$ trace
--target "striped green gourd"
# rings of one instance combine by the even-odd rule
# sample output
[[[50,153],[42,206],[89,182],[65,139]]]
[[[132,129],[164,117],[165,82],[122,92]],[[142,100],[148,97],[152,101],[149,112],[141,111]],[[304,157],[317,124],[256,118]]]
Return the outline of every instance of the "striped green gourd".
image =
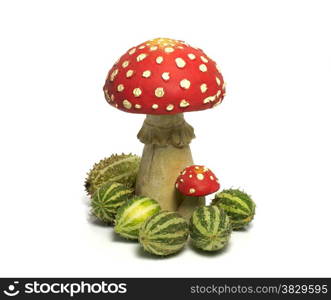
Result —
[[[166,211],[162,211],[147,219],[143,224],[139,232],[139,241],[145,250],[150,253],[155,255],[164,256],[170,255],[178,252],[184,247],[188,237],[189,232],[188,225],[185,219],[178,214],[178,213]]]
[[[123,205],[119,209],[116,216],[115,223],[115,232],[125,238],[130,239],[138,239],[139,234],[139,230],[142,225],[146,219],[153,215],[157,213],[161,210],[160,206],[157,201],[147,197],[137,196],[130,199]]]
[[[104,223],[112,224],[114,221],[116,213],[119,207],[124,204],[133,193],[133,189],[128,188],[122,184],[114,182],[108,182],[99,188],[94,194],[92,198],[91,205],[91,213]]]
[[[232,230],[230,220],[224,211],[216,206],[202,206],[195,209],[190,220],[190,235],[192,242],[193,246],[194,246],[205,251],[216,251],[221,249],[225,247],[230,237]]]
[[[212,204],[216,205],[223,209],[227,214],[230,218],[233,230],[241,229],[251,222],[254,216],[255,212],[255,204],[249,195],[244,192],[237,189],[227,189],[215,195]]]
[[[88,194],[91,195],[99,188],[104,184],[108,182],[116,182],[121,183],[125,185],[130,188],[134,187],[140,162],[140,157],[130,154],[113,154],[113,155],[100,161],[94,165],[92,169],[88,173],[87,177],[85,181],[85,188]]]

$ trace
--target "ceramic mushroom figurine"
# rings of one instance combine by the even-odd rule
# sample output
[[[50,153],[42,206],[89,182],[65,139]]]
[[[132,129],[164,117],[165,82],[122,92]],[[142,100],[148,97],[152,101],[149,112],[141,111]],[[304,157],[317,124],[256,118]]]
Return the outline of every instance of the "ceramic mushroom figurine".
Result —
[[[191,217],[193,211],[196,207],[201,206],[205,204],[205,196],[216,192],[220,189],[220,185],[218,180],[214,173],[209,169],[204,166],[198,165],[193,165],[187,167],[181,172],[176,181],[175,187],[177,188],[180,193],[186,196],[183,201],[179,208],[178,212],[184,217],[188,219]]]
[[[179,173],[185,166],[193,164],[189,143],[195,137],[193,128],[185,121],[183,113],[208,109],[222,102],[225,92],[225,86],[222,75],[214,62],[200,49],[192,47],[182,41],[172,39],[160,38],[148,41],[130,49],[118,60],[109,72],[104,87],[105,97],[109,104],[125,112],[141,114],[146,114],[146,118],[138,134],[138,139],[145,145],[136,184],[136,194],[147,196],[158,200],[163,209],[174,211],[178,209],[182,200],[176,192],[174,184]]]

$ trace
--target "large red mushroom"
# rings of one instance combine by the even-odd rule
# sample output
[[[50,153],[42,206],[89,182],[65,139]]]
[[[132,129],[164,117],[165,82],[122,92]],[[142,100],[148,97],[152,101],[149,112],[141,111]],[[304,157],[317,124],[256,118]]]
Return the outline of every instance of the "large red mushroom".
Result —
[[[176,192],[174,185],[177,175],[184,167],[193,163],[189,144],[195,136],[193,128],[185,121],[183,113],[208,109],[222,102],[225,92],[225,86],[222,75],[217,67],[216,63],[200,49],[190,46],[182,41],[164,38],[157,38],[141,44],[128,50],[115,64],[109,72],[104,87],[105,96],[109,104],[125,112],[136,113],[147,115],[143,125],[138,134],[138,139],[145,145],[136,184],[136,194],[148,196],[158,200],[163,209],[176,211],[182,201]]]

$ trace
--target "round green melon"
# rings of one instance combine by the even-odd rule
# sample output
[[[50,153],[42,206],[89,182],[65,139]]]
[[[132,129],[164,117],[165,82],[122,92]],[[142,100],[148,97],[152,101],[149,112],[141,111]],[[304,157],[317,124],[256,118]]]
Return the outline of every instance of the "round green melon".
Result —
[[[227,245],[229,239],[232,231],[230,220],[224,211],[216,206],[202,206],[195,209],[190,220],[190,235],[192,242],[193,246],[199,249],[206,251],[215,251],[219,250],[223,248]]]
[[[108,182],[116,182],[121,183],[125,185],[130,188],[134,187],[140,162],[140,157],[130,154],[113,154],[112,156],[104,159],[95,164],[89,172],[85,181],[85,188],[88,194],[91,195],[99,188],[104,184]]]
[[[138,239],[139,234],[139,230],[142,225],[146,219],[153,215],[157,213],[161,210],[160,206],[157,201],[147,197],[137,196],[130,199],[123,205],[119,209],[116,216],[115,222],[115,226],[114,230],[121,236],[128,239]]]
[[[139,232],[139,241],[145,250],[150,253],[156,255],[163,256],[167,256],[178,252],[184,247],[188,237],[189,232],[188,225],[185,219],[181,217],[178,213],[165,211],[161,211],[147,219],[143,224]]]
[[[218,206],[223,209],[230,218],[231,223],[234,230],[242,229],[244,227],[252,221],[255,213],[255,204],[249,195],[244,192],[237,189],[228,189],[216,194],[213,200],[212,204]]]
[[[116,213],[119,207],[124,204],[133,193],[133,189],[128,188],[122,184],[114,182],[108,182],[99,188],[94,194],[92,198],[91,205],[91,212],[94,216],[100,220],[105,223],[111,224],[114,222]]]

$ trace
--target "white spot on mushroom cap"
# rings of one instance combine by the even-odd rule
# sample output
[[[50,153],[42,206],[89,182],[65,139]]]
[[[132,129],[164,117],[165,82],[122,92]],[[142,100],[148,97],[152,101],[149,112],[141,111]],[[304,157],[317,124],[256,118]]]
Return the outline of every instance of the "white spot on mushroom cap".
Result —
[[[166,108],[167,111],[172,111],[174,109],[174,105],[173,104],[169,104]]]
[[[135,97],[139,97],[142,93],[142,90],[139,88],[134,88],[133,90],[133,94]]]
[[[144,45],[141,45],[141,47],[140,45],[138,49],[143,49],[147,46]]]
[[[151,71],[149,70],[145,70],[142,74],[143,77],[145,78],[149,78],[151,75]]]
[[[162,76],[162,78],[166,81],[170,79],[170,73],[168,72],[163,72],[161,76]]]
[[[122,63],[122,67],[125,68],[129,65],[129,61],[127,60]]]
[[[159,64],[161,64],[163,61],[163,57],[162,56],[158,56],[156,59],[156,63]]]
[[[127,109],[131,109],[132,105],[131,102],[130,102],[127,100],[123,100],[123,102],[122,102],[124,107]]]
[[[171,53],[174,52],[174,49],[171,47],[167,47],[163,50],[167,53]]]
[[[201,72],[206,72],[208,70],[206,65],[205,64],[201,64],[200,63],[199,68]]]
[[[206,97],[203,101],[204,104],[206,104],[214,101],[215,100],[215,96],[208,96],[210,97]]]
[[[186,64],[186,62],[181,58],[179,57],[175,59],[176,64],[178,68],[184,68]]]
[[[120,92],[122,92],[124,89],[124,85],[123,84],[119,84],[117,87],[117,91]]]
[[[158,110],[158,104],[153,104],[152,107],[152,109],[156,110],[157,108]]]
[[[135,107],[136,109],[140,109],[142,106],[139,104],[135,104]]]
[[[191,84],[189,80],[188,79],[184,79],[180,81],[180,86],[185,89],[189,89],[189,88]]]
[[[216,95],[218,98],[221,94],[221,90],[218,90]]]
[[[193,60],[197,57],[192,53],[190,53],[187,55],[189,59]]]
[[[200,174],[196,174],[198,175],[196,176],[198,180],[203,180],[204,179],[204,175],[202,173],[198,173]]]
[[[112,93],[110,97],[111,101],[114,101],[115,99],[114,95]]]
[[[116,69],[111,73],[110,77],[110,81],[113,81],[117,75],[118,73],[118,69]]]
[[[182,101],[181,99],[179,106],[183,108],[188,107],[190,105],[189,102],[187,102],[184,98]]]
[[[219,87],[221,83],[221,82],[219,78],[217,76],[216,78],[216,82]]]
[[[192,178],[194,176],[191,174],[190,173],[189,178]]]
[[[130,71],[129,69],[126,73],[126,77],[128,78],[132,77],[132,76],[134,73],[134,71],[130,69]]]
[[[208,89],[208,87],[206,83],[204,83],[200,85],[200,89],[202,93],[205,93]]]
[[[183,180],[185,179],[181,178],[178,180],[183,183],[185,181]]]
[[[155,96],[159,98],[163,97],[165,93],[163,87],[159,87],[155,89]]]
[[[108,102],[111,100],[107,89],[104,89],[104,93],[107,101]]]
[[[210,179],[210,180],[214,180],[214,178],[211,174]]]
[[[202,56],[200,56],[200,59],[203,61],[201,62],[208,63],[208,59],[206,57]]]
[[[147,54],[143,53],[142,53],[138,55],[136,59],[138,61],[136,62],[141,62],[143,60],[147,57]]]
[[[152,46],[151,48],[150,46],[150,51],[154,51],[158,49],[158,47],[156,46]]]
[[[175,187],[178,188],[178,183],[177,184],[176,182]]]
[[[135,54],[134,53],[136,52],[136,48],[131,49],[128,53],[129,53],[129,55]]]
[[[195,193],[195,189],[194,188],[190,188],[189,191],[190,195],[191,194]]]

